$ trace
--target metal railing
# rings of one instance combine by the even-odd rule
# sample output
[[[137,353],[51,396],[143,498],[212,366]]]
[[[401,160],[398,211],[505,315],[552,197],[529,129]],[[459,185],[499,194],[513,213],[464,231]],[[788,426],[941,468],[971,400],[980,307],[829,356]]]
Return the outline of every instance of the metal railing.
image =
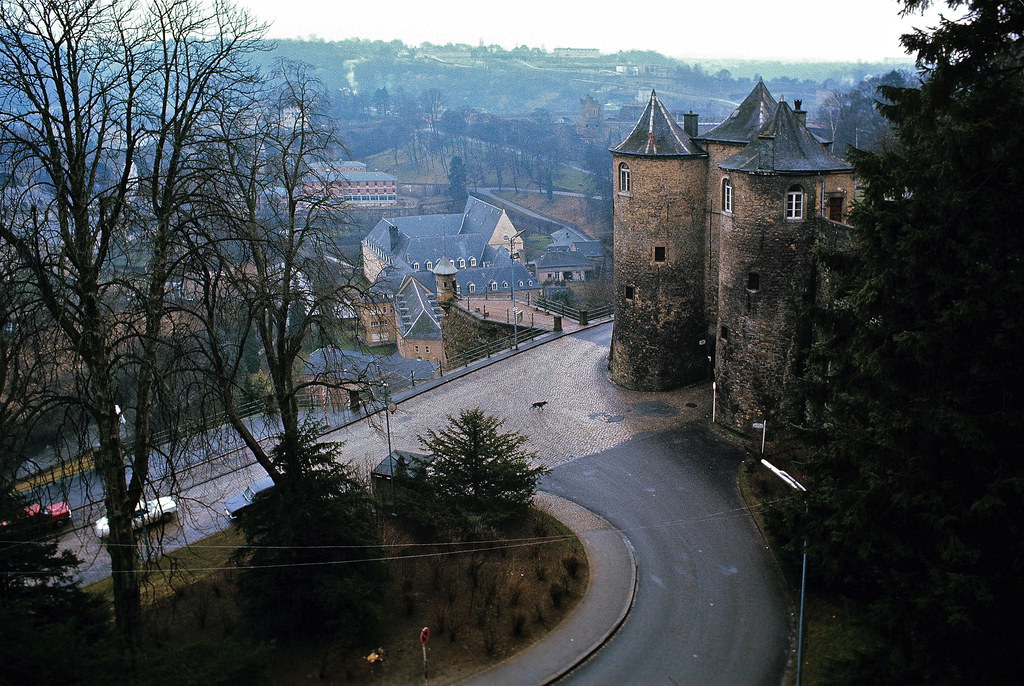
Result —
[[[613,307],[609,305],[604,305],[582,309],[578,309],[544,297],[538,297],[535,302],[536,307],[547,312],[557,314],[577,322],[581,325],[587,325],[591,321],[611,317],[613,313]]]

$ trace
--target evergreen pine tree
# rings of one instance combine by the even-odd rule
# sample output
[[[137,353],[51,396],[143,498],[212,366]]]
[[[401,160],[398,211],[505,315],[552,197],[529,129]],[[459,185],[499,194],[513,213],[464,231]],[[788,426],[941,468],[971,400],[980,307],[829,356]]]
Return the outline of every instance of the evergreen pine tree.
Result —
[[[829,683],[1016,683],[1024,671],[1024,658],[1014,639],[1023,607],[1019,586],[1024,567],[1024,464],[1017,445],[1024,434],[1024,387],[1019,380],[1024,338],[1022,259],[1024,140],[1024,3],[984,0],[948,3],[963,19],[905,37],[905,45],[917,51],[923,77],[919,88],[883,87],[881,111],[893,124],[899,142],[879,154],[851,152],[862,191],[852,214],[857,250],[832,262],[840,296],[824,320],[826,334],[815,352],[822,374],[816,389],[815,423],[821,443],[802,467],[809,498],[779,509],[774,530],[791,535],[790,550],[795,552],[805,534],[811,542],[811,580],[855,599],[874,638],[862,654],[836,669]],[[909,10],[926,3],[904,0]]]

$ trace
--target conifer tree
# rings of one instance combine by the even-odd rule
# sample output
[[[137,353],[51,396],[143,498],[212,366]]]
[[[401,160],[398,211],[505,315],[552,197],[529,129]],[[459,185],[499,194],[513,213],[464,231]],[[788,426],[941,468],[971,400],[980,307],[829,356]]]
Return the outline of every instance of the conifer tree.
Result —
[[[831,262],[839,286],[838,299],[823,320],[825,334],[814,354],[822,371],[811,407],[821,443],[802,467],[808,497],[780,509],[774,530],[792,537],[789,548],[795,553],[805,534],[810,541],[810,578],[820,586],[854,598],[873,637],[860,655],[837,668],[828,683],[1011,683],[1024,674],[1024,658],[1007,631],[1019,622],[1022,606],[1018,583],[1024,570],[1024,466],[1018,445],[1024,431],[1020,352],[1024,350],[1022,205],[1024,133],[1024,3],[951,0],[951,15],[964,17],[903,38],[906,46],[919,54],[920,88],[882,88],[880,109],[896,128],[897,143],[881,153],[851,152],[863,192],[852,214],[857,249]],[[907,11],[924,5],[918,0],[905,0]]]
[[[418,439],[430,456],[428,462],[411,466],[409,478],[398,478],[407,494],[399,508],[405,515],[415,512],[420,520],[432,522],[440,529],[458,536],[480,535],[504,525],[525,514],[536,491],[537,482],[546,469],[529,465],[536,455],[522,448],[528,437],[515,432],[501,432],[503,421],[476,408],[448,417],[448,425],[438,431],[430,430]]]

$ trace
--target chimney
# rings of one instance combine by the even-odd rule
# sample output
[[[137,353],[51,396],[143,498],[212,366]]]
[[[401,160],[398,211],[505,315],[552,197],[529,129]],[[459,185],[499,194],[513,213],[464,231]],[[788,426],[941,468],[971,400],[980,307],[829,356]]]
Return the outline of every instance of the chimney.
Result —
[[[684,131],[691,137],[696,137],[698,134],[698,121],[699,115],[692,112],[692,110],[688,113],[683,115],[684,123]]]
[[[807,112],[802,109],[802,100],[796,99],[794,102],[794,112],[802,125],[806,127],[806,118]]]
[[[774,171],[775,135],[758,135],[758,146],[759,150],[758,171]]]

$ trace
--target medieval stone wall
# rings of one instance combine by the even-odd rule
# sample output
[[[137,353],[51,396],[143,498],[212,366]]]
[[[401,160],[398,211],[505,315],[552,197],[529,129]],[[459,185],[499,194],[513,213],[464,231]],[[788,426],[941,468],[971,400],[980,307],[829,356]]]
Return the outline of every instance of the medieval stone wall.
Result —
[[[809,298],[813,297],[815,277],[812,248],[817,223],[814,190],[815,177],[804,178],[772,174],[732,174],[734,197],[732,217],[724,218],[721,239],[721,258],[716,375],[719,419],[744,429],[758,420],[797,420],[800,408],[788,406],[793,394],[786,392],[801,369],[801,352],[808,341]],[[803,218],[798,220],[784,218],[787,189],[797,184],[804,189]]]
[[[704,203],[707,162],[703,157],[648,157],[612,155],[617,176],[620,163],[629,164],[630,190],[618,192],[615,199],[615,301],[616,322],[612,340],[611,374],[613,381],[625,387],[643,390],[662,390],[698,380],[706,373],[706,350],[697,342],[707,337],[704,307],[704,263],[707,253],[704,226]]]

